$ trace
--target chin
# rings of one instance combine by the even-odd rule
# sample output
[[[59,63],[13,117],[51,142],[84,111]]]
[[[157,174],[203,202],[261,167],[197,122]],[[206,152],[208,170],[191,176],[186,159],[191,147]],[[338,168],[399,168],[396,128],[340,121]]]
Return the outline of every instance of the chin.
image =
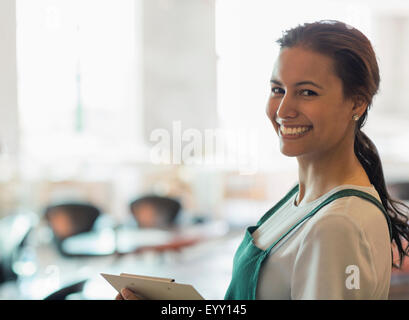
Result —
[[[281,153],[286,156],[289,157],[295,157],[300,156],[304,154],[305,154],[305,152],[301,150],[297,150],[293,148],[287,148],[282,146],[280,149]]]
[[[280,152],[285,156],[290,157],[296,157],[300,155],[300,154],[288,152],[282,152],[284,151]]]

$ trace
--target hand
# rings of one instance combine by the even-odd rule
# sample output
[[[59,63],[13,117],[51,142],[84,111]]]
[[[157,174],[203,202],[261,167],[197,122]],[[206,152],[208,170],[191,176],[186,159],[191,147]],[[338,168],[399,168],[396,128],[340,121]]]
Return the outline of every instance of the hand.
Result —
[[[126,288],[125,288],[121,290],[121,293],[118,293],[116,297],[115,296],[115,300],[147,300],[141,296],[136,294],[132,291]]]

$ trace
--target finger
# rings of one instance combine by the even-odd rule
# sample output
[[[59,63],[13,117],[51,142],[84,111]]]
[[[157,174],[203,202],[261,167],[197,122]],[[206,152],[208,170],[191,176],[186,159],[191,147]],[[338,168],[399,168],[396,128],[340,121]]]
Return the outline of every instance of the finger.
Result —
[[[126,288],[125,288],[121,290],[121,294],[124,299],[127,300],[141,300],[141,298],[139,297],[134,293],[130,290]]]
[[[119,293],[118,293],[115,298],[115,300],[124,300],[121,294]]]

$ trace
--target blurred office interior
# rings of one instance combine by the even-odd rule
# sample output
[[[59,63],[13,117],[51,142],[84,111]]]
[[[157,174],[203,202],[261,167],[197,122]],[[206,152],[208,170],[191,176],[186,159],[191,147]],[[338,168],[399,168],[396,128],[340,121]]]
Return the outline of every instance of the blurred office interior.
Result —
[[[287,1],[251,0],[1,0],[0,8],[0,299],[113,299],[116,293],[99,273],[128,273],[173,278],[179,282],[192,284],[206,299],[222,299],[230,278],[233,255],[246,226],[254,223],[298,181],[296,159],[281,155],[275,133],[265,114],[265,106],[269,92],[269,78],[278,49],[275,41],[284,30],[301,23],[325,19],[341,20],[363,31],[374,45],[381,72],[381,87],[370,111],[364,130],[375,143],[381,156],[388,186],[395,196],[409,203],[409,108],[407,96],[409,88],[409,3],[405,0],[382,2],[365,0]],[[409,264],[407,260],[402,270],[393,272],[390,299],[409,299]]]

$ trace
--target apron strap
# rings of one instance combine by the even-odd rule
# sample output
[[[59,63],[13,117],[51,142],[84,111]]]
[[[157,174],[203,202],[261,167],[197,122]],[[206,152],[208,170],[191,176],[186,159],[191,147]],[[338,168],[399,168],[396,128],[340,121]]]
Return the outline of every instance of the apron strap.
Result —
[[[371,202],[377,206],[381,210],[385,217],[387,221],[389,232],[391,242],[392,240],[392,224],[390,218],[384,208],[382,204],[376,198],[369,194],[365,192],[359,190],[353,189],[344,189],[335,193],[329,197],[312,210],[312,211],[302,218],[285,233],[277,240],[265,251],[267,255],[271,249],[280,241],[293,230],[302,223],[306,220],[311,217],[323,207],[333,201],[339,198],[352,196],[356,196],[364,199]]]
[[[259,226],[271,216],[285,203],[299,190],[299,184],[296,184],[282,199],[269,210],[263,215],[257,223],[256,225],[257,227]]]

